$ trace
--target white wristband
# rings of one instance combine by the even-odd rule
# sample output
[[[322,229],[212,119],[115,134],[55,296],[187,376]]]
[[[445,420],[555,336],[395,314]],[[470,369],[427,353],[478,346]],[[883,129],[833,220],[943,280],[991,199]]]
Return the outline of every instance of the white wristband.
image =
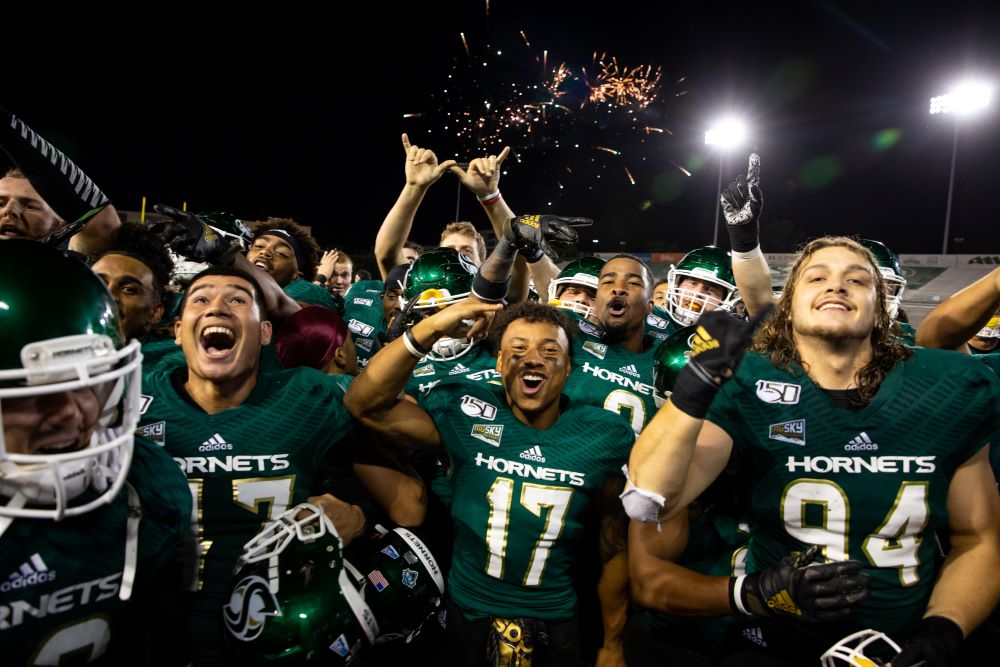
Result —
[[[499,188],[498,190],[490,194],[483,196],[477,196],[478,201],[483,202],[499,198],[500,194]]]
[[[742,262],[754,260],[758,258],[763,258],[763,254],[759,245],[750,251],[744,252],[731,251],[731,255],[734,262]]]
[[[739,612],[750,617],[754,615],[749,609],[744,608],[742,600],[742,590],[745,583],[746,575],[738,575],[734,583],[733,592],[733,601]]]
[[[425,355],[416,348],[410,340],[409,336],[405,334],[401,336],[404,345],[409,352],[413,356],[417,359],[422,359]]]

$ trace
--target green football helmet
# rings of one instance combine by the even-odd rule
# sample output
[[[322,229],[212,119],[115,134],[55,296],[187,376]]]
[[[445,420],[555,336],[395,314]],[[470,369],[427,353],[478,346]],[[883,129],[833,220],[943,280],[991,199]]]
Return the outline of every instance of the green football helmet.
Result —
[[[654,353],[654,388],[659,397],[664,399],[669,397],[679,372],[687,363],[690,358],[691,339],[697,328],[693,325],[678,330],[660,344]]]
[[[418,633],[423,623],[437,608],[445,589],[443,573],[431,552],[419,538],[405,528],[398,527],[369,540],[357,541],[350,546],[344,566],[352,576],[362,597],[378,621],[380,632],[377,644],[403,637],[408,641]]]
[[[0,398],[0,516],[4,528],[12,518],[37,518],[56,519],[83,514],[113,500],[123,487],[132,458],[134,432],[140,415],[141,357],[139,341],[123,342],[116,303],[102,281],[82,261],[41,243],[12,239],[0,242]],[[13,420],[47,422],[49,431],[61,431],[56,440],[24,434],[24,429],[8,429],[8,422]],[[93,415],[81,407],[72,418],[59,406],[90,404],[94,401],[74,401],[70,393],[91,391],[95,400]]]
[[[451,248],[438,247],[423,253],[410,267],[406,274],[402,301],[403,319],[401,323],[407,328],[420,319],[419,315],[429,315],[470,295],[477,268],[462,254]],[[465,338],[456,339],[444,337],[434,343],[430,356],[433,360],[444,361],[456,359],[473,349],[473,340]]]
[[[887,309],[892,319],[896,319],[907,282],[900,267],[897,256],[886,246],[880,242],[868,239],[859,239],[859,243],[872,252],[886,285],[886,292],[885,299]]]
[[[478,270],[465,256],[453,249],[441,247],[430,250],[421,255],[410,267],[405,276],[403,300],[408,303],[416,298],[414,308],[423,310],[443,308],[470,295],[473,280]]]
[[[713,246],[707,246],[687,253],[676,265],[672,265],[667,276],[669,287],[667,302],[668,313],[673,320],[683,326],[693,325],[704,312],[717,309],[731,311],[734,304],[739,299],[731,266],[731,257],[729,252]],[[723,297],[719,298],[681,287],[681,284],[687,277],[720,286],[724,291]]]
[[[596,294],[600,274],[605,262],[597,257],[583,257],[569,262],[566,266],[550,284],[548,297],[550,305],[565,309],[581,314],[584,318],[588,317],[592,309],[593,296],[591,296],[591,304],[560,300],[560,296],[566,287],[571,285],[591,290]]]
[[[238,562],[230,599],[222,611],[228,650],[240,665],[313,665],[346,664],[374,642],[379,633],[378,623],[343,567],[342,541],[322,508],[309,504],[301,504],[281,514],[246,545]]]

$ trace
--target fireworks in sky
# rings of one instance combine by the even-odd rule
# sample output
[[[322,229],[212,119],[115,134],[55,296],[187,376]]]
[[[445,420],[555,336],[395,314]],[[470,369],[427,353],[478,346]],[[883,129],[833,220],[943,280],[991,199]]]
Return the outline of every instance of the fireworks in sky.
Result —
[[[589,163],[590,178],[601,179],[600,171],[607,171],[606,178],[617,178],[633,185],[637,182],[635,167],[643,160],[648,149],[658,146],[673,134],[664,124],[663,67],[652,64],[626,64],[613,55],[594,52],[589,64],[580,67],[553,56],[548,49],[537,49],[523,29],[509,42],[513,48],[507,50],[472,38],[465,33],[459,33],[451,68],[441,89],[432,94],[428,109],[414,109],[403,118],[420,120],[424,132],[433,133],[427,142],[466,158],[497,153],[505,146],[512,146],[512,155],[520,164],[529,161],[539,164],[560,191],[574,175],[574,168]],[[675,84],[675,89],[686,81],[682,76]],[[678,88],[672,95],[679,96],[686,92]],[[442,146],[440,132],[446,136]]]

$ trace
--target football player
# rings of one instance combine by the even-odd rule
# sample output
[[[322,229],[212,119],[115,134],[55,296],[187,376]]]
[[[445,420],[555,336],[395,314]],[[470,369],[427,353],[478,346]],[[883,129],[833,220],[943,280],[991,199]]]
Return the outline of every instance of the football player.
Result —
[[[763,630],[752,652],[764,650],[775,664],[803,664],[854,631],[871,628],[903,641],[903,652],[892,665],[944,664],[958,653],[964,636],[981,622],[1000,598],[1000,583],[992,575],[1000,563],[1000,503],[985,446],[1000,426],[1000,383],[982,364],[946,351],[907,348],[894,341],[881,272],[873,254],[851,238],[823,237],[807,244],[792,267],[775,313],[754,340],[751,354],[743,355],[753,325],[726,316],[709,314],[700,320],[690,362],[679,373],[670,399],[639,438],[628,464],[632,483],[622,498],[631,518],[653,524],[685,508],[736,456],[753,512],[747,576],[731,578],[729,592],[733,605]],[[833,603],[819,602],[808,562],[817,556],[832,563],[857,561],[871,580],[867,601],[848,589]],[[952,545],[942,567],[936,561],[934,532],[948,527]],[[848,613],[843,619],[806,626],[799,619],[823,620],[818,614],[835,607]],[[785,561],[790,567],[785,575],[768,580],[756,575]]]
[[[165,625],[159,614],[172,606],[160,596],[164,567],[187,531],[192,499],[174,461],[158,446],[133,434],[140,414],[141,358],[138,341],[124,342],[115,302],[105,287],[83,262],[47,246],[20,239],[0,243],[0,531],[0,630],[6,663],[21,665],[80,663],[129,664],[141,659],[141,636]]]
[[[344,403],[359,420],[387,437],[415,448],[444,448],[452,464],[454,490],[455,556],[448,580],[449,599],[448,629],[452,639],[454,665],[487,664],[487,646],[502,663],[531,656],[553,665],[576,665],[581,640],[576,625],[576,601],[572,571],[583,556],[578,547],[584,511],[599,495],[627,452],[634,435],[624,420],[601,409],[559,400],[571,369],[570,327],[555,308],[530,303],[520,304],[503,313],[494,334],[499,340],[498,365],[502,386],[444,379],[417,405],[398,397],[413,367],[441,336],[474,338],[483,332],[499,306],[465,299],[420,322],[380,352],[349,390]]]

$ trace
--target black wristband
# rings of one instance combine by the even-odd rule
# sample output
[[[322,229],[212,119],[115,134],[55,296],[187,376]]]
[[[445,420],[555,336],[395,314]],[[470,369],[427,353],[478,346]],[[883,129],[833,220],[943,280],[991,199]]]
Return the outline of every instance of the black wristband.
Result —
[[[509,276],[502,282],[488,280],[481,272],[478,272],[473,280],[472,289],[472,294],[481,301],[488,303],[504,303],[512,277]]]
[[[726,224],[726,226],[730,239],[731,249],[735,252],[748,252],[759,246],[759,232],[758,225],[755,221],[743,224],[735,225]]]
[[[320,273],[316,273],[315,276],[315,281],[319,282],[320,284],[325,285],[328,279],[326,275]]]
[[[411,329],[407,329],[404,333],[404,337],[416,351],[424,356],[428,355],[431,352],[417,341]]]
[[[678,374],[670,400],[676,408],[696,419],[704,419],[713,400],[721,386],[700,376],[690,361]]]

